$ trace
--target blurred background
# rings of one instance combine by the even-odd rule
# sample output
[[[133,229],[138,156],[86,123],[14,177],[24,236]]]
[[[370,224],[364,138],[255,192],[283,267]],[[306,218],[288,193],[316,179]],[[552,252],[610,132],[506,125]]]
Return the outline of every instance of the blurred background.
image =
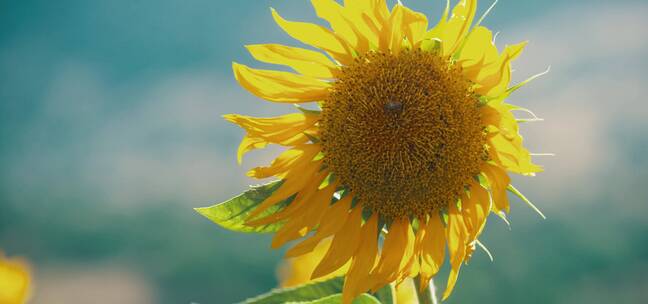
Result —
[[[285,113],[294,109],[261,101],[240,88],[231,74],[232,60],[258,66],[245,51],[244,44],[276,42],[299,46],[272,23],[269,7],[274,7],[288,19],[319,22],[307,1],[217,1],[199,0],[59,1],[0,1],[0,248],[11,256],[23,256],[31,261],[36,281],[34,303],[233,303],[276,287],[276,266],[283,252],[270,250],[270,237],[225,231],[195,213],[192,208],[218,203],[244,190],[252,181],[245,178],[244,171],[273,157],[264,151],[248,155],[242,167],[235,164],[235,152],[243,131],[225,122],[220,115],[235,112],[264,116]],[[512,199],[511,229],[493,216],[482,238],[496,259],[492,262],[479,250],[468,267],[463,268],[456,291],[446,303],[640,303],[648,297],[648,115],[645,93],[648,67],[648,4],[644,1],[523,1],[501,0],[484,23],[498,34],[497,46],[530,39],[527,50],[514,65],[516,82],[551,67],[551,72],[515,93],[509,101],[531,109],[546,121],[522,126],[528,148],[534,153],[556,153],[554,157],[536,158],[547,170],[536,177],[514,178],[515,184],[549,217],[544,221],[518,199]],[[424,12],[436,23],[445,0],[403,0],[404,4]],[[481,1],[480,14],[492,2]],[[442,273],[438,286],[446,284]]]

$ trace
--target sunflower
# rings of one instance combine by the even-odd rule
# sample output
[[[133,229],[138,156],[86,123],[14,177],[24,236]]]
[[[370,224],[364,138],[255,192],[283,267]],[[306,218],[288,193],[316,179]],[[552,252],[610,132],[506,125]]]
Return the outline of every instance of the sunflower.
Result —
[[[296,287],[308,283],[313,283],[311,276],[312,272],[326,253],[331,243],[331,238],[327,238],[319,243],[311,252],[295,257],[287,259],[282,263],[278,269],[278,278],[282,288]],[[418,303],[417,295],[414,283],[412,279],[407,279],[395,288],[395,303],[399,304]],[[330,279],[344,275],[348,269],[348,264],[332,273],[315,281]]]
[[[13,304],[21,304],[26,302],[29,296],[31,278],[30,277],[28,264],[21,259],[15,258],[11,259],[5,258],[3,253],[0,250],[0,303]]]
[[[316,14],[330,24],[330,28],[308,23],[287,21],[272,9],[274,20],[290,36],[321,51],[274,44],[247,45],[247,49],[256,60],[291,67],[295,72],[256,69],[237,63],[232,64],[235,78],[249,92],[271,102],[296,104],[296,112],[276,117],[260,118],[234,114],[224,115],[226,119],[247,131],[238,149],[238,162],[249,151],[275,144],[287,147],[269,166],[253,168],[247,174],[256,179],[277,178],[281,185],[250,213],[245,224],[252,227],[282,223],[271,244],[275,248],[299,239],[287,253],[288,258],[312,252],[323,239],[332,238],[331,244],[311,274],[312,278],[323,277],[348,266],[343,289],[343,302],[348,303],[359,294],[418,276],[423,289],[444,264],[447,248],[450,272],[443,298],[448,298],[455,285],[461,265],[471,257],[490,212],[505,219],[509,209],[508,190],[529,201],[510,184],[509,173],[532,175],[543,170],[531,161],[531,154],[523,146],[517,123],[537,118],[515,118],[513,111],[532,112],[504,102],[510,94],[533,78],[510,87],[512,61],[520,55],[527,42],[507,46],[500,52],[494,44],[492,32],[475,20],[477,0],[461,0],[451,11],[449,2],[439,22],[430,28],[425,15],[405,7],[400,1],[390,9],[384,0],[345,0],[343,5],[333,0],[311,0]],[[279,210],[268,215],[271,207]]]

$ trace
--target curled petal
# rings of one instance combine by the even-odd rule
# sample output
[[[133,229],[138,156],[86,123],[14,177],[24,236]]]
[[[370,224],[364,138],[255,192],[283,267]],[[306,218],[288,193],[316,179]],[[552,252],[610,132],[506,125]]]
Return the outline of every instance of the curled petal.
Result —
[[[372,275],[375,279],[374,285],[372,286],[372,290],[376,290],[388,283],[392,282],[397,278],[399,270],[405,254],[405,249],[408,245],[409,236],[408,234],[409,218],[400,218],[402,219],[395,220],[390,227],[384,242],[380,259],[376,267],[372,272]]]
[[[498,61],[485,68],[476,81],[477,85],[475,92],[481,95],[486,96],[495,97],[505,93],[511,78],[511,68],[510,66],[511,62],[519,56],[528,42],[523,42],[518,44],[506,47]]]
[[[245,46],[254,58],[260,61],[273,64],[277,64],[289,66],[299,73],[308,76],[318,78],[334,78],[339,69],[339,67],[321,53],[315,51],[294,47],[286,46],[278,44],[258,44]]]
[[[291,215],[287,216],[289,219],[287,223],[283,225],[275,235],[272,242],[272,247],[277,248],[282,246],[287,242],[305,236],[305,234],[319,225],[324,213],[330,204],[333,197],[337,184],[331,184],[323,189],[317,191],[302,201],[294,201],[290,204],[298,204],[303,206],[300,211],[293,212]]]
[[[328,274],[342,267],[354,254],[360,243],[362,235],[362,210],[361,206],[355,206],[341,230],[345,233],[338,233],[334,235],[332,243],[329,249],[312,274],[311,279],[315,279]]]
[[[284,208],[277,212],[262,218],[253,220],[246,222],[246,225],[251,226],[262,226],[278,222],[285,219],[298,212],[302,211],[310,206],[308,202],[315,199],[319,186],[327,175],[329,174],[327,170],[322,170],[313,177],[308,179],[308,183],[298,192],[293,200]]]
[[[318,243],[326,238],[335,234],[343,227],[347,219],[351,205],[352,199],[352,195],[347,195],[339,201],[330,206],[325,212],[322,219],[321,224],[314,235],[308,238],[287,251],[286,256],[292,257],[304,254],[313,251]]]
[[[251,212],[246,220],[249,221],[256,217],[268,208],[291,197],[293,195],[301,190],[310,181],[302,176],[313,176],[321,167],[323,161],[313,161],[305,158],[300,160],[299,164],[290,169],[283,181],[282,185],[269,197],[264,200],[258,207]]]
[[[378,233],[377,229],[378,223],[378,216],[375,212],[362,227],[361,238],[361,243],[356,252],[351,263],[349,270],[346,276],[343,291],[343,299],[342,303],[346,304],[350,303],[356,296],[370,289],[368,277],[374,265],[378,251]]]
[[[493,206],[494,211],[498,212],[505,211],[507,214],[510,210],[510,208],[506,190],[510,182],[510,178],[507,174],[505,170],[499,167],[488,164],[482,166],[482,171],[486,176],[488,180],[493,198]]]
[[[333,0],[311,0],[313,6],[316,12],[319,17],[328,21],[333,31],[351,46],[356,53],[363,53],[369,50],[369,40],[358,27],[357,21],[361,21],[361,19],[350,14],[349,10],[346,9]]]
[[[456,205],[457,204],[450,204],[448,211],[448,222],[446,230],[446,235],[450,260],[451,269],[446,288],[443,295],[443,300],[447,299],[451,293],[456,283],[459,273],[460,268],[466,256],[467,235],[465,225],[462,217]]]
[[[299,75],[289,72],[266,70],[253,69],[241,64],[233,63],[233,68],[236,80],[246,89],[253,94],[266,100],[278,102],[297,103],[316,101],[323,100],[328,96],[330,84],[312,77]]]
[[[287,34],[299,41],[317,48],[324,50],[337,60],[344,64],[351,62],[352,58],[352,52],[348,43],[329,30],[321,26],[310,23],[288,21],[284,19],[272,8],[272,14],[275,21]]]
[[[428,21],[426,16],[422,13],[416,12],[406,7],[403,7],[403,31],[409,42],[416,46],[422,41],[426,33],[428,25]]]
[[[440,270],[445,258],[445,248],[446,240],[445,229],[440,216],[433,214],[428,221],[424,228],[425,233],[423,237],[421,251],[421,288],[426,288],[431,278]]]
[[[480,26],[473,29],[469,34],[466,39],[463,47],[458,58],[458,62],[462,65],[464,74],[470,81],[475,81],[482,76],[485,67],[487,67],[495,63],[499,57],[497,48],[493,42],[492,32],[484,27]]]
[[[278,144],[286,146],[292,146],[301,145],[306,143],[311,139],[304,133],[312,131],[315,124],[319,119],[319,115],[302,113],[294,113],[280,116],[267,118],[260,118],[235,114],[230,114],[224,115],[225,119],[240,126],[246,130],[246,135],[239,146],[237,156],[237,160],[240,165],[244,154],[254,149],[264,148],[268,144]]]
[[[460,47],[464,40],[464,38],[468,32],[475,16],[477,4],[477,0],[462,0],[453,8],[451,17],[439,32],[439,37],[442,41],[443,55],[447,56],[451,55]]]
[[[295,167],[301,159],[313,159],[321,148],[317,145],[303,145],[282,152],[271,164],[269,167],[257,167],[247,172],[247,176],[259,179],[266,178],[274,176],[280,178],[284,178],[291,168]]]

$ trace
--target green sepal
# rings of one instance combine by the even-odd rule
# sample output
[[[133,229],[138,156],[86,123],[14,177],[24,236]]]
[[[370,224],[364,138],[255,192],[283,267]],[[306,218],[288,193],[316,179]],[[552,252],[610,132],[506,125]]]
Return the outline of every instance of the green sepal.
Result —
[[[306,132],[303,132],[304,135],[314,144],[316,144],[320,142],[321,141],[317,136],[310,134]]]
[[[411,51],[413,46],[412,47],[412,43],[406,38],[408,37],[404,37],[401,42],[401,49],[404,50]]]
[[[376,298],[379,302],[379,303],[386,304],[394,304],[396,303],[395,298],[395,292],[393,284],[387,284],[387,285],[380,289],[376,292],[371,295]]]
[[[487,96],[480,95],[478,98],[478,106],[480,106],[480,107],[488,104],[492,99]]]
[[[311,303],[307,301],[319,300],[326,297],[339,294],[342,290],[344,282],[344,277],[337,277],[328,280],[317,282],[313,282],[303,285],[287,288],[277,288],[267,293],[247,300],[242,303],[249,304],[274,304],[290,302],[297,303]]]
[[[320,110],[316,110],[310,109],[305,108],[298,104],[294,104],[294,106],[304,114],[307,115],[320,115],[321,113],[321,111]]]
[[[495,213],[507,226],[509,230],[511,230],[511,226],[510,222],[507,217],[505,212],[504,214],[503,210]]]
[[[430,39],[425,39],[421,41],[420,45],[420,49],[425,52],[439,52],[441,49],[442,42],[440,39],[436,38],[432,38]]]
[[[521,87],[525,85],[539,77],[544,75],[550,72],[550,67],[551,69],[550,65],[546,70],[540,73],[536,74],[517,84],[512,87],[508,88],[506,92],[507,96]]]
[[[275,223],[256,227],[245,225],[246,219],[252,211],[275,191],[278,189],[283,181],[276,181],[267,184],[253,187],[249,190],[224,202],[209,207],[195,208],[198,213],[224,228],[238,232],[257,233],[269,233],[278,231],[284,223]],[[284,201],[269,208],[260,214],[257,218],[261,218],[275,213],[289,203],[293,199],[292,197]]]
[[[537,213],[544,219],[546,219],[546,216],[527,198],[517,189],[512,185],[510,183],[507,187],[507,190],[515,195],[523,201],[532,209]]]
[[[490,187],[490,183],[489,185],[488,181],[485,176],[482,175],[484,174],[481,174],[477,175],[477,180],[480,185],[481,186],[486,189],[489,189]]]
[[[333,173],[329,173],[331,174],[328,174],[319,186],[319,189],[322,189],[328,186],[334,182],[335,182],[336,178],[336,177]]]

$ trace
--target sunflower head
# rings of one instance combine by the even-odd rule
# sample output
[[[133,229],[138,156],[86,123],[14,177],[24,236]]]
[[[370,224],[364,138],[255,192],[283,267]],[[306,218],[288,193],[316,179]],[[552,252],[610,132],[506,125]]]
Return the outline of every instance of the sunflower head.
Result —
[[[317,109],[307,110],[298,104],[296,112],[276,117],[260,118],[231,114],[224,117],[245,129],[246,134],[238,150],[239,163],[246,152],[273,144],[287,147],[269,166],[251,169],[247,175],[259,179],[273,177],[278,180],[276,188],[248,216],[246,225],[254,227],[280,223],[272,244],[278,247],[290,241],[302,239],[286,253],[290,258],[312,252],[323,239],[330,239],[309,276],[315,279],[345,269],[344,300],[345,304],[361,293],[376,290],[387,284],[419,275],[422,288],[437,273],[447,257],[451,270],[444,298],[452,291],[462,264],[470,258],[489,214],[494,213],[505,219],[509,209],[507,190],[527,201],[510,183],[509,173],[533,175],[542,169],[531,162],[531,155],[523,146],[514,111],[531,112],[504,102],[510,93],[527,82],[510,87],[511,63],[522,51],[526,43],[507,46],[501,51],[494,45],[492,32],[475,21],[477,0],[461,0],[451,11],[449,3],[437,24],[430,26],[426,16],[399,3],[389,8],[384,0],[345,0],[342,5],[333,0],[311,0],[317,15],[330,23],[330,28],[308,23],[287,21],[272,9],[272,15],[279,26],[295,39],[318,50],[274,44],[247,45],[254,58],[263,62],[288,66],[295,72],[254,69],[237,63],[233,65],[235,77],[242,86],[260,98],[277,103],[313,103]]]
[[[365,207],[389,219],[412,215],[425,218],[432,210],[439,210],[447,206],[448,201],[454,200],[480,171],[480,165],[487,156],[485,147],[486,137],[478,108],[479,102],[471,88],[471,83],[463,77],[460,66],[434,52],[424,52],[420,50],[406,50],[397,55],[371,52],[359,57],[351,64],[342,68],[329,96],[322,104],[322,113],[319,125],[324,162],[345,186],[356,191],[357,198],[365,203]]]
[[[21,304],[26,302],[28,298],[30,289],[31,279],[27,263],[17,258],[10,259],[5,257],[3,253],[0,250],[0,303],[15,304]]]

